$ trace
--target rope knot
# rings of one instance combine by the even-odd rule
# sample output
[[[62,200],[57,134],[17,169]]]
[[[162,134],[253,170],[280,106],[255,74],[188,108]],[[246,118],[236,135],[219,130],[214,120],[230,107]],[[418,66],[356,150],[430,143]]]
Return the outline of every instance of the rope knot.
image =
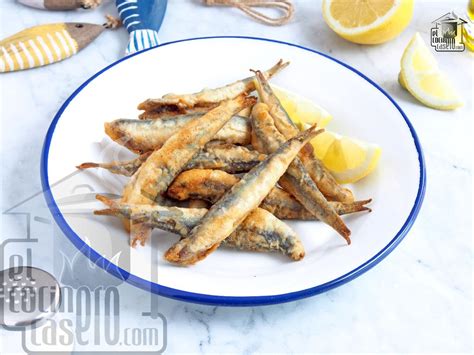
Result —
[[[294,12],[294,7],[290,0],[203,0],[204,3],[209,6],[225,6],[234,7],[239,9],[251,17],[265,24],[277,26],[284,25],[290,21]],[[279,17],[270,17],[261,12],[256,10],[256,8],[273,8],[279,10],[283,14]]]

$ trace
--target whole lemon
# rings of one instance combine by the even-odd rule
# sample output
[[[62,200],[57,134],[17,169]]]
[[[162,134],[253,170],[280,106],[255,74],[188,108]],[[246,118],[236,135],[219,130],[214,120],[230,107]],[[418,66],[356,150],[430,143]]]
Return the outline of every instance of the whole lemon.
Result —
[[[407,27],[411,20],[413,15],[413,0],[365,0],[359,1],[337,0],[323,0],[322,10],[324,18],[329,27],[342,37],[351,42],[362,44],[378,44],[386,42],[396,37]]]

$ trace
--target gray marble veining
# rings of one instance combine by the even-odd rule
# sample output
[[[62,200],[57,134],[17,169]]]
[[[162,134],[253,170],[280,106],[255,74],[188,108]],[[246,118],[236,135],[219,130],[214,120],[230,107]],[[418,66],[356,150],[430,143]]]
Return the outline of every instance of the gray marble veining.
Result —
[[[184,303],[156,296],[127,284],[120,285],[120,321],[133,327],[143,321],[144,304],[154,301],[167,320],[167,353],[178,353],[375,352],[472,352],[472,146],[473,56],[466,53],[436,55],[441,67],[447,70],[466,100],[466,106],[454,112],[442,112],[423,107],[397,84],[400,57],[411,36],[418,30],[427,41],[431,21],[452,9],[462,15],[466,1],[451,2],[417,1],[414,20],[402,35],[389,43],[377,46],[361,46],[347,42],[335,35],[325,24],[321,14],[319,1],[306,0],[295,1],[296,11],[294,20],[285,27],[268,27],[254,22],[236,10],[201,6],[200,1],[171,0],[160,34],[162,42],[191,37],[217,35],[246,35],[272,38],[304,45],[335,56],[365,73],[394,97],[411,120],[423,145],[427,165],[428,181],[424,205],[414,226],[400,246],[385,260],[374,269],[346,285],[321,295],[292,303],[262,307],[236,308],[214,307]],[[94,73],[122,56],[128,37],[124,30],[107,31],[92,44],[74,57],[52,66],[0,76],[2,210],[40,190],[39,163],[44,136],[56,111],[73,90]],[[93,12],[80,11],[67,13],[36,11],[8,0],[0,2],[0,36],[5,37],[26,27],[41,23],[71,21],[103,22],[103,14],[115,12],[112,1],[106,1],[104,6]],[[41,242],[34,251],[34,264],[40,267],[50,264],[50,244]],[[78,252],[59,232],[55,240],[55,250],[71,258]],[[10,215],[3,218],[1,235],[21,233],[20,222]],[[15,352],[19,334],[0,330],[0,338],[6,351]],[[113,277],[96,268],[94,276],[114,284]],[[86,283],[91,274],[77,275]],[[41,198],[34,203],[46,209]],[[46,225],[40,238],[49,233]]]

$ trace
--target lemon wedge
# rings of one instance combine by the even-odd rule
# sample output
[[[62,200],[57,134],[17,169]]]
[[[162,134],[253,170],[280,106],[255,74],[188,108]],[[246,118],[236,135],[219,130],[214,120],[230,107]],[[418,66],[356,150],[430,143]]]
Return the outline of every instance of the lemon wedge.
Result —
[[[399,75],[399,83],[405,88],[418,100],[425,105],[436,109],[445,110],[452,110],[464,105],[461,99],[448,78],[439,68],[436,60],[424,42],[419,33],[416,33],[411,40],[404,52],[401,61],[401,71]]]
[[[400,70],[398,77],[398,81],[401,87],[407,90],[406,85],[406,83],[404,77],[403,78],[402,74]]]
[[[335,178],[337,182],[342,184],[347,183],[353,183],[363,178],[371,173],[377,165],[381,155],[381,148],[375,144],[365,142],[355,139],[343,136],[333,132],[325,131],[314,138],[311,142],[316,155]]]
[[[329,27],[342,37],[352,42],[363,44],[376,44],[383,43],[392,39],[400,34],[408,25],[413,15],[413,0],[369,0],[359,1],[337,0],[324,0],[322,6],[324,18]]]
[[[310,100],[304,97],[277,86],[271,85],[273,91],[279,100],[281,104],[290,117],[300,130],[306,124],[312,125],[316,123],[321,128],[325,127],[331,120],[332,116],[324,109]]]

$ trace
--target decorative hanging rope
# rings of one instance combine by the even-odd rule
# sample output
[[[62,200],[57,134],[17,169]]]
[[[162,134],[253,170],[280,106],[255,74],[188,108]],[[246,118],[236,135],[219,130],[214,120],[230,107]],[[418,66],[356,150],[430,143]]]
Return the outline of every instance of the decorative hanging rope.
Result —
[[[290,0],[203,0],[206,5],[211,6],[225,6],[236,7],[251,17],[261,22],[269,25],[278,26],[288,23],[292,17],[294,12],[294,7]],[[282,12],[282,16],[275,18],[268,16],[257,10],[254,8],[272,8],[280,10]]]

